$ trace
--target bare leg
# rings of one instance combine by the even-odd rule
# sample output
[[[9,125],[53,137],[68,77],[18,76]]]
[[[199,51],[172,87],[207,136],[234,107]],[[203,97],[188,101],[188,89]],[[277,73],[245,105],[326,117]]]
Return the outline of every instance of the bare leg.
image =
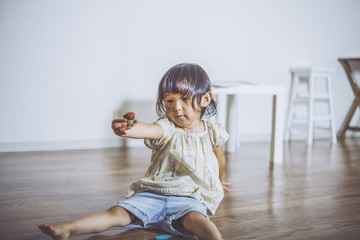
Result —
[[[57,225],[53,225],[45,224],[39,226],[39,229],[44,233],[50,236],[55,240],[66,240],[72,236],[90,233],[95,233],[102,232],[112,227],[119,226],[125,226],[133,222],[136,218],[133,214],[118,206],[115,206],[106,211],[92,214],[76,219],[72,221]]]
[[[223,240],[223,239],[220,233],[215,224],[205,217],[205,216],[198,212],[190,212],[183,217],[182,221],[183,225],[186,230],[191,232],[197,236],[200,240]]]

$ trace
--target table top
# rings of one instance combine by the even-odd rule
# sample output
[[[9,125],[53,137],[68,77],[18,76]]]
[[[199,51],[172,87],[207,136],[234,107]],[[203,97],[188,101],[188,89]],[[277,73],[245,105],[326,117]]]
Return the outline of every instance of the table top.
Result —
[[[212,89],[214,94],[262,94],[277,95],[284,94],[286,88],[282,85],[275,85],[255,84],[239,84],[241,85],[229,86],[221,87],[212,85]]]
[[[329,73],[333,73],[336,71],[332,68],[326,67],[292,67],[294,68],[290,68],[290,72],[293,73],[302,74],[300,73],[308,74],[312,72],[313,73],[325,73],[325,74]]]
[[[356,61],[354,62],[360,61],[360,57],[351,57],[349,58],[338,58],[339,61]]]

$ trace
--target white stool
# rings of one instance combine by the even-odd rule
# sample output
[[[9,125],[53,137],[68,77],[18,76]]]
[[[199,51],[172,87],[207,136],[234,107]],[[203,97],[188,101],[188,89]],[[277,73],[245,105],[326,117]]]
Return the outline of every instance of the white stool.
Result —
[[[287,141],[290,139],[291,132],[294,120],[305,120],[307,123],[307,144],[312,145],[313,139],[314,121],[329,121],[330,125],[331,139],[334,144],[336,142],[336,138],[332,98],[331,79],[331,75],[334,71],[333,69],[317,68],[290,68],[291,76],[291,84],[289,98],[287,120],[286,118],[286,123],[284,140]],[[327,103],[328,109],[327,113],[324,115],[315,115],[315,102],[319,102],[321,101]],[[300,104],[305,104],[307,107],[307,116],[303,117],[300,117],[296,115],[295,107]],[[325,91],[318,91],[317,85],[318,86],[320,82],[322,79],[325,86],[321,89]]]

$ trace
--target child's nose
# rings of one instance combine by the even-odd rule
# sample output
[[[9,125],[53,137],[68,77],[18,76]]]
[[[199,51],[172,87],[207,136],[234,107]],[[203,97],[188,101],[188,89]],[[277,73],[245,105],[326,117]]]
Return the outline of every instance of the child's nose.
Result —
[[[179,99],[176,103],[176,107],[175,105],[176,109],[177,110],[181,110],[182,108],[182,103]]]

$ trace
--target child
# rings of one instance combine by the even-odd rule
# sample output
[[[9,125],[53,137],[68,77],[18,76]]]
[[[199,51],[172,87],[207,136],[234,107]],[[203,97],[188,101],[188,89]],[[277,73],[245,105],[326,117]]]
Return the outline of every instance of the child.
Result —
[[[229,136],[221,125],[208,118],[216,113],[216,104],[212,97],[211,84],[208,76],[202,68],[195,64],[180,64],[171,68],[163,77],[159,85],[157,104],[156,109],[160,118],[153,124],[139,122],[133,127],[127,126],[127,119],[115,119],[112,123],[113,130],[118,136],[132,138],[145,139],[145,145],[152,150],[151,164],[142,179],[133,183],[128,190],[126,200],[118,202],[106,211],[92,214],[72,221],[57,225],[39,225],[40,230],[57,240],[64,240],[76,235],[101,232],[112,227],[122,226],[161,230],[184,237],[196,237],[202,240],[223,239],[215,224],[209,220],[207,212],[213,215],[224,195],[223,190],[231,191],[228,187],[229,183],[223,182],[225,163],[225,158],[222,146]]]

